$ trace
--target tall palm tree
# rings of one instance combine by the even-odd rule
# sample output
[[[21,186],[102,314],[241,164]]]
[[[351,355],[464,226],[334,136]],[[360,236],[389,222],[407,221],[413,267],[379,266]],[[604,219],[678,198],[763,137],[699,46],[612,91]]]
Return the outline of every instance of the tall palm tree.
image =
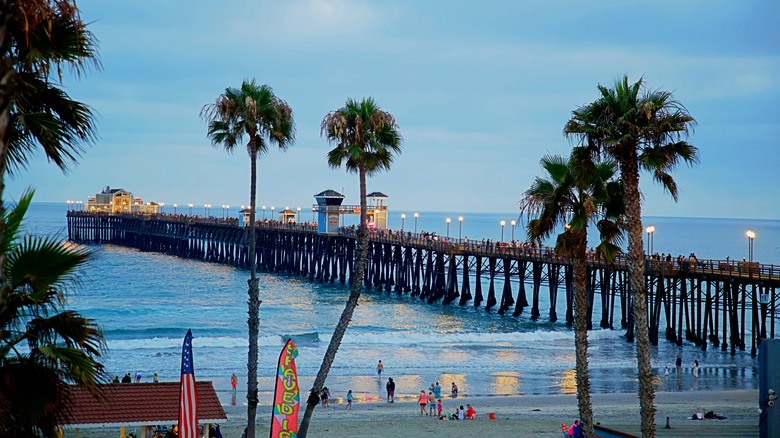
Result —
[[[633,315],[635,326],[640,405],[643,437],[655,437],[655,416],[653,379],[650,356],[644,252],[642,234],[641,209],[641,194],[639,188],[640,170],[648,171],[677,202],[678,190],[671,173],[681,161],[691,166],[698,162],[698,150],[686,140],[696,122],[685,107],[673,97],[672,93],[661,90],[647,90],[642,79],[632,84],[625,75],[612,89],[599,85],[599,97],[596,101],[573,110],[573,115],[564,128],[565,136],[576,138],[594,154],[600,154],[614,160],[619,166],[625,199],[628,236],[628,255],[630,286],[633,296]]]
[[[305,438],[313,411],[318,402],[317,395],[324,385],[331,366],[360,297],[367,258],[368,236],[366,205],[366,177],[390,169],[394,156],[400,153],[402,141],[395,119],[391,114],[383,110],[369,97],[359,101],[347,99],[345,106],[327,114],[321,125],[321,131],[330,143],[336,145],[328,154],[328,164],[334,168],[339,168],[343,163],[348,172],[357,173],[359,177],[360,193],[360,224],[358,228],[356,263],[351,279],[351,291],[313,384],[299,431],[299,437]]]
[[[3,249],[7,255],[2,270],[9,287],[0,304],[0,435],[10,437],[33,436],[55,437],[56,429],[68,416],[69,384],[78,384],[99,397],[98,384],[107,379],[103,367],[98,361],[104,349],[103,336],[94,321],[83,317],[76,312],[64,309],[64,291],[78,281],[78,271],[88,259],[91,252],[82,247],[49,238],[38,238],[21,235],[20,226],[32,198],[32,191],[24,193],[19,203],[6,214],[6,238],[3,242]]]
[[[257,389],[257,377],[259,322],[259,306],[261,302],[259,295],[256,260],[256,205],[257,157],[268,152],[268,144],[275,144],[283,151],[294,142],[294,124],[291,106],[276,96],[268,85],[257,85],[255,80],[245,80],[239,88],[228,88],[217,99],[215,103],[204,106],[200,114],[208,123],[208,135],[213,146],[221,146],[231,154],[246,136],[251,169],[250,186],[248,247],[250,264],[250,276],[248,292],[248,320],[249,340],[247,390],[248,411],[247,418],[247,437],[254,438],[256,412],[258,400]]]
[[[617,169],[613,162],[594,163],[576,147],[570,159],[554,156],[542,157],[541,164],[548,174],[547,178],[537,177],[525,194],[522,203],[524,212],[537,217],[529,221],[527,228],[528,239],[535,242],[544,239],[563,227],[563,232],[557,236],[555,253],[573,259],[575,328],[576,373],[578,408],[584,436],[589,438],[594,436],[588,365],[587,309],[588,305],[587,274],[587,227],[591,222],[597,225],[601,235],[601,242],[597,250],[611,260],[618,249],[615,244],[621,236],[619,227],[623,212],[621,198],[621,183],[612,180]]]

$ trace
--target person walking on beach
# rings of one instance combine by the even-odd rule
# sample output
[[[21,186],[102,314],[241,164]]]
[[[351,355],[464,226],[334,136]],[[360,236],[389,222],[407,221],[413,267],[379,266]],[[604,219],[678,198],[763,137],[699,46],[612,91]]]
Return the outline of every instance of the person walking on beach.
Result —
[[[693,376],[697,378],[698,376],[699,378],[699,365],[698,360],[696,360],[694,361],[693,372]]]
[[[418,401],[420,408],[420,416],[427,415],[428,415],[425,408],[428,400],[428,396],[426,395],[424,390],[421,390],[421,392],[419,396]]]
[[[575,420],[568,432],[568,436],[574,438],[580,438],[580,428],[581,430],[580,422],[579,420]]]
[[[676,359],[676,371],[678,375],[682,373],[682,359],[680,355],[678,355]]]
[[[351,411],[352,407],[353,397],[352,390],[349,390],[346,397],[347,403],[346,409],[350,409]]]
[[[329,391],[327,387],[324,387],[321,391],[320,396],[323,409],[324,408],[328,407],[328,401],[330,396]]]
[[[159,379],[158,374],[156,371],[153,375],[153,383],[159,383]]]
[[[384,365],[383,365],[381,360],[380,359],[376,368],[377,374],[377,375],[381,377],[381,375],[384,369]]]
[[[235,373],[233,373],[231,377],[231,379],[232,393],[235,394],[237,389],[237,377]]]
[[[387,395],[387,402],[390,403],[394,403],[394,397],[395,383],[392,378],[388,378],[388,381],[386,385]]]
[[[429,415],[433,417],[435,413],[436,407],[436,400],[432,391],[429,391],[428,395],[428,399]]]
[[[457,398],[458,394],[458,386],[454,383],[456,382],[452,382],[451,388],[452,398]]]
[[[433,389],[434,396],[436,399],[440,399],[441,397],[441,388],[438,381],[436,383]]]

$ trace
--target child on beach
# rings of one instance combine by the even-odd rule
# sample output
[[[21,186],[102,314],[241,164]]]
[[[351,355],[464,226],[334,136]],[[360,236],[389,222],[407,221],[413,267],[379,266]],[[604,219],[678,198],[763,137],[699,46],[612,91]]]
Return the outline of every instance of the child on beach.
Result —
[[[349,390],[346,397],[347,403],[347,404],[346,408],[351,410],[352,408],[353,397],[352,390]]]
[[[437,405],[438,417],[440,419],[442,419],[442,412],[443,410],[442,401],[439,397]]]
[[[451,389],[452,396],[453,398],[457,398],[458,394],[458,386],[454,383],[456,382],[452,382]]]

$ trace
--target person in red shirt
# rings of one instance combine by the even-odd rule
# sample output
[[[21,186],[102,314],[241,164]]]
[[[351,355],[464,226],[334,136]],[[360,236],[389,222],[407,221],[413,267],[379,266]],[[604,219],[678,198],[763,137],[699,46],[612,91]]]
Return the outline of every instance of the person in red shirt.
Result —
[[[475,420],[476,418],[476,413],[473,407],[469,404],[467,404],[467,406],[466,419]]]

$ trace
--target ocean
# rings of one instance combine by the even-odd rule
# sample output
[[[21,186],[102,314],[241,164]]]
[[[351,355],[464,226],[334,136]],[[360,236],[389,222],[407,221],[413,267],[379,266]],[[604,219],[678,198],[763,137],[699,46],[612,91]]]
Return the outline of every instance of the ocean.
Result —
[[[530,308],[517,318],[468,306],[433,304],[408,296],[370,290],[363,294],[326,383],[334,397],[344,397],[351,388],[358,401],[381,397],[387,377],[394,377],[400,398],[412,398],[437,381],[446,390],[456,381],[462,395],[575,394],[573,332],[562,322],[551,323],[543,318],[548,307],[542,293],[541,308],[543,317],[536,322],[530,320]],[[230,395],[229,378],[233,372],[239,376],[239,390],[245,387],[247,357],[246,300],[248,272],[230,267],[107,245],[91,246],[95,253],[78,284],[67,291],[68,306],[99,322],[108,343],[103,362],[111,376],[141,373],[147,382],[156,371],[162,380],[179,380],[182,341],[187,330],[192,328],[195,375],[198,380],[212,380],[223,403],[243,403],[246,394]],[[310,388],[348,293],[347,286],[311,283],[301,278],[260,273],[260,342],[259,381],[261,404],[271,404],[276,363],[284,341],[290,335],[300,348],[297,363],[302,388]],[[693,251],[699,259],[740,259],[747,256],[747,239],[744,233],[749,228],[756,232],[754,260],[780,265],[780,220],[755,220],[652,217],[644,221],[655,226],[655,252],[687,255]],[[687,342],[681,348],[662,339],[652,350],[652,363],[659,372],[658,389],[668,391],[758,388],[757,363],[746,350],[733,355],[711,347],[705,352]],[[595,329],[588,334],[592,392],[635,392],[637,387],[635,347],[624,340],[624,331]],[[459,232],[473,240],[501,240],[500,221],[505,219],[504,240],[511,240],[510,219],[519,220],[514,237],[521,240],[523,219],[516,214],[420,212],[416,229],[447,234],[445,217],[451,217],[450,236],[457,237]],[[33,203],[25,229],[29,233],[66,238],[66,204]],[[676,356],[680,354],[687,370],[681,375],[663,375],[665,365],[673,369]],[[688,369],[695,359],[701,364],[701,376],[695,379]],[[389,227],[401,229],[400,211],[391,216]],[[414,231],[413,212],[408,212],[403,229]],[[374,369],[380,359],[386,367],[382,378],[378,378]],[[458,215],[465,217],[459,230]]]

